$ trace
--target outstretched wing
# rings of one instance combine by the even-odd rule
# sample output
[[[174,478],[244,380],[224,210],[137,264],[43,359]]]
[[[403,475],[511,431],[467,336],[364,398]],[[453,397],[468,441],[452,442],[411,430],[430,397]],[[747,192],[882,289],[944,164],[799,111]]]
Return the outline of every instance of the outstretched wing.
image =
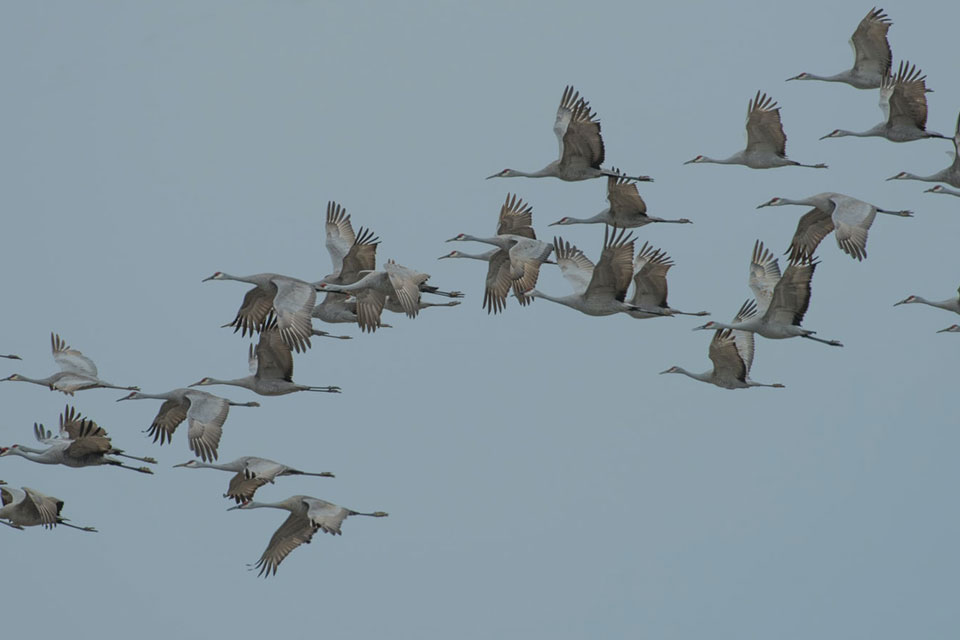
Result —
[[[215,460],[218,456],[218,448],[222,433],[222,429],[229,412],[229,402],[225,399],[211,394],[198,391],[191,391],[185,395],[189,403],[189,407],[186,414],[189,422],[188,437],[190,449],[204,461]]]
[[[881,93],[888,92],[886,103],[888,107],[887,120],[888,126],[914,126],[921,130],[925,130],[927,111],[925,76],[922,72],[909,62],[901,61],[896,76],[888,76],[883,78],[881,86]],[[885,100],[881,97],[881,109]]]
[[[281,336],[288,345],[298,353],[305,350],[311,346],[310,339],[312,332],[311,313],[316,303],[316,289],[308,283],[293,278],[283,277],[275,277],[272,281],[276,288],[276,295],[273,301],[273,307],[276,313],[276,326]]]
[[[876,209],[870,204],[848,196],[837,195],[830,198],[835,205],[832,218],[836,230],[835,235],[838,245],[845,253],[858,260],[862,260],[867,256],[866,247],[868,235],[868,231],[876,216]]]
[[[775,288],[770,305],[765,312],[765,317],[769,323],[786,325],[800,325],[808,308],[811,294],[811,280],[817,264],[816,260],[798,263],[794,262],[789,265]]]
[[[764,247],[763,243],[757,240],[753,250],[749,271],[748,283],[756,298],[759,313],[764,313],[770,305],[775,287],[781,278],[781,274],[778,262],[772,253]]]
[[[497,235],[513,235],[530,238],[536,238],[532,225],[532,206],[524,202],[514,194],[507,194],[505,202],[501,208],[497,231]]]
[[[254,567],[259,570],[258,576],[266,576],[275,575],[279,565],[291,552],[302,544],[310,541],[316,529],[308,518],[296,513],[292,513],[277,530],[276,530],[261,557]]]
[[[892,54],[887,38],[887,34],[892,23],[882,9],[874,8],[862,19],[852,36],[850,41],[855,53],[854,71],[863,74],[876,74],[882,77],[889,75],[892,61]]]
[[[668,293],[667,278],[667,273],[674,263],[664,251],[656,249],[646,241],[638,252],[634,265],[634,277],[635,289],[632,304],[646,309],[668,308],[667,297]]]
[[[187,407],[189,403],[180,398],[165,400],[158,413],[147,431],[148,436],[153,436],[153,442],[157,442],[161,445],[168,443],[172,440],[172,436],[176,429],[187,418]]]
[[[73,349],[64,342],[58,334],[51,333],[51,340],[52,354],[61,371],[96,378],[98,374],[97,368],[91,359],[82,354],[80,351]]]
[[[617,222],[621,220],[635,222],[639,218],[646,216],[647,206],[638,191],[636,182],[624,176],[608,176],[607,193],[607,198],[610,204],[611,213]],[[618,173],[616,167],[610,170]]]
[[[561,270],[562,274],[577,294],[583,294],[590,284],[594,271],[594,265],[580,249],[559,237],[554,237],[554,252],[557,263]]]
[[[807,258],[812,258],[814,251],[825,237],[835,229],[831,214],[819,208],[814,208],[805,214],[799,219],[797,227],[787,252],[789,261],[797,261]]]
[[[330,256],[333,270],[336,275],[341,273],[344,259],[356,239],[350,220],[350,216],[338,203],[330,201],[327,206],[325,230],[326,230],[326,247]]]
[[[609,228],[605,226],[604,246],[601,257],[595,267],[589,284],[584,294],[588,297],[597,296],[611,298],[623,302],[632,279],[634,243],[632,233],[628,235],[625,229],[620,229],[618,235],[616,227],[611,234]]]
[[[280,379],[292,383],[293,367],[293,359],[290,347],[285,343],[276,330],[262,331],[255,350],[257,368],[255,376],[264,379]]]
[[[580,96],[571,85],[565,89],[557,115],[554,130],[560,142],[560,163],[569,166],[587,166],[599,169],[604,160],[604,147],[600,133],[600,124],[592,113],[588,102]]]
[[[785,158],[785,148],[786,138],[782,127],[779,107],[773,99],[758,91],[754,99],[749,102],[746,127],[747,135],[747,151],[765,151]]]
[[[392,260],[388,260],[384,268],[396,295],[392,296],[400,305],[408,317],[415,318],[418,314],[420,306],[420,285],[429,279],[429,275],[417,272],[398,264]]]

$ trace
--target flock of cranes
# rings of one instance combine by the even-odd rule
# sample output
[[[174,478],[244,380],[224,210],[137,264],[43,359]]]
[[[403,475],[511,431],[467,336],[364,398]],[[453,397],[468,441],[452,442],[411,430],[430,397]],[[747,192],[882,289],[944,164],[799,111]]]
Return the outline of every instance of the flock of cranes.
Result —
[[[266,397],[301,392],[341,393],[339,385],[313,386],[293,382],[294,353],[303,358],[319,337],[349,339],[314,328],[313,323],[356,324],[363,334],[392,326],[382,321],[384,311],[416,318],[423,308],[459,306],[463,294],[427,284],[430,275],[387,259],[377,270],[379,239],[370,228],[353,229],[351,217],[339,203],[329,202],[325,218],[326,244],[333,271],[316,282],[271,272],[238,277],[219,271],[204,280],[229,280],[251,284],[233,320],[224,326],[257,342],[249,345],[250,376],[229,379],[206,377],[186,387],[153,394],[103,381],[93,361],[52,333],[51,351],[60,371],[42,379],[14,373],[3,380],[28,382],[67,394],[99,388],[131,391],[117,401],[153,399],[163,403],[145,432],[158,446],[171,443],[177,427],[186,420],[188,446],[196,458],[175,467],[217,469],[233,473],[223,497],[236,503],[231,509],[275,508],[290,511],[253,568],[265,576],[274,575],[284,558],[319,531],[338,536],[347,516],[384,517],[385,511],[360,512],[302,494],[276,502],[254,502],[256,491],[284,476],[335,477],[331,472],[307,472],[261,457],[245,456],[228,463],[216,463],[230,407],[260,407],[259,402],[237,402],[194,388],[211,385],[237,386]],[[665,219],[650,215],[637,185],[653,179],[602,167],[606,156],[598,117],[578,91],[569,85],[563,92],[554,125],[560,157],[535,173],[505,169],[487,178],[553,177],[570,182],[605,177],[608,206],[591,218],[563,217],[549,225],[604,224],[603,242],[596,263],[567,238],[538,239],[533,226],[533,207],[516,194],[508,194],[500,210],[494,236],[457,235],[447,242],[476,242],[494,247],[483,253],[450,252],[440,257],[478,260],[487,264],[482,308],[490,315],[505,312],[511,295],[523,307],[540,298],[595,317],[624,313],[635,319],[710,315],[705,311],[681,311],[668,304],[667,274],[674,263],[665,251],[645,242],[637,249],[634,231],[652,223],[692,224],[690,219]],[[729,390],[757,387],[784,388],[781,383],[759,383],[750,378],[756,335],[769,339],[799,338],[841,348],[842,344],[801,326],[810,304],[818,245],[833,231],[840,250],[859,261],[867,258],[867,235],[878,213],[909,218],[913,212],[884,209],[845,194],[830,192],[799,199],[772,198],[757,207],[796,205],[812,208],[800,218],[786,253],[788,266],[782,271],[775,255],[757,239],[750,258],[747,283],[753,293],[729,322],[711,321],[692,329],[713,331],[708,353],[713,369],[697,374],[676,365],[660,373],[676,373]],[[851,38],[856,52],[854,67],[831,77],[802,73],[788,80],[819,80],[878,90],[885,121],[864,132],[835,130],[823,138],[878,136],[898,143],[946,136],[927,130],[926,79],[915,65],[903,61],[894,75],[887,35],[891,23],[882,10],[872,9]],[[0,447],[0,457],[18,456],[37,463],[77,467],[106,465],[152,475],[151,467],[127,465],[127,459],[156,465],[154,458],[134,456],[114,447],[105,429],[69,405],[61,414],[57,434],[36,423],[33,433],[41,448],[16,444]],[[684,164],[741,164],[756,170],[792,166],[826,169],[826,164],[803,164],[788,158],[779,106],[760,90],[748,104],[746,148],[722,160],[698,155]],[[63,501],[26,487],[14,490],[0,480],[0,522],[15,528],[63,525],[90,532],[96,529],[69,524],[61,515]],[[952,166],[932,176],[921,177],[902,172],[890,178],[943,182],[960,189],[960,121],[958,117]],[[541,269],[557,266],[573,292],[558,297],[536,289]],[[912,295],[896,304],[921,303],[960,314],[960,293],[940,302]],[[960,196],[940,183],[926,192]],[[425,293],[452,299],[446,302],[429,302]],[[939,332],[960,332],[956,324]]]

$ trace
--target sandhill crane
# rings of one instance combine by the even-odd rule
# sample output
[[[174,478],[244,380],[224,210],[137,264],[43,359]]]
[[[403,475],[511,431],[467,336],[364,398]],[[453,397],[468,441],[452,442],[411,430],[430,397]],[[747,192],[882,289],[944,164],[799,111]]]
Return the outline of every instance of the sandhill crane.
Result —
[[[93,361],[77,350],[70,348],[57,334],[51,333],[51,346],[53,356],[61,371],[45,378],[35,379],[18,374],[14,374],[0,381],[24,381],[48,387],[52,390],[58,391],[71,396],[77,391],[96,388],[105,388],[125,390],[139,390],[138,386],[116,386],[99,379],[97,368]]]
[[[705,316],[710,314],[706,311],[696,312],[686,312],[671,308],[667,301],[668,288],[667,283],[667,273],[674,263],[666,253],[652,247],[646,241],[639,251],[634,262],[633,271],[634,293],[631,303],[638,309],[626,311],[630,316],[639,319],[676,315]]]
[[[104,465],[110,465],[149,474],[154,473],[147,467],[133,467],[124,464],[114,456],[155,464],[156,460],[149,457],[140,457],[129,455],[113,447],[111,441],[104,429],[91,420],[84,418],[68,405],[60,417],[60,433],[56,438],[40,424],[34,424],[34,434],[37,440],[47,445],[47,449],[36,449],[15,444],[10,447],[0,447],[0,456],[17,455],[42,464],[60,464],[70,467],[80,467]]]
[[[737,164],[756,169],[762,169],[789,166],[798,166],[812,168],[827,168],[826,164],[804,164],[788,159],[785,154],[786,137],[781,122],[780,109],[772,99],[758,91],[754,99],[749,102],[746,126],[747,136],[747,144],[746,148],[725,159],[715,159],[699,155],[683,164],[702,163]]]
[[[10,359],[17,360],[21,360],[23,359],[19,356],[15,355],[10,354],[12,355],[0,355],[0,358]]]
[[[311,347],[311,313],[316,303],[316,291],[312,285],[302,280],[274,273],[264,273],[247,276],[235,276],[219,271],[204,280],[231,280],[252,284],[256,287],[247,292],[234,320],[224,326],[234,326],[234,332],[241,331],[242,336],[264,331],[275,324],[283,341],[298,353]]]
[[[709,357],[713,364],[713,370],[702,373],[694,373],[674,365],[660,374],[679,373],[700,381],[709,383],[725,389],[738,389],[754,387],[763,387],[784,388],[781,383],[765,384],[750,380],[749,376],[754,354],[754,336],[752,332],[727,329],[720,329],[715,332],[709,347]],[[734,324],[753,318],[757,314],[756,301],[748,300],[733,319]]]
[[[560,154],[558,160],[552,162],[542,169],[531,173],[509,169],[505,169],[487,178],[508,177],[555,177],[565,181],[577,181],[605,176],[616,175],[614,171],[600,168],[605,158],[604,146],[600,132],[601,128],[600,123],[590,109],[589,103],[576,92],[572,86],[566,86],[557,112],[554,128],[558,141]],[[638,176],[632,179],[640,181],[653,181],[649,176]]]
[[[296,495],[279,502],[271,503],[263,503],[252,501],[244,502],[228,509],[278,508],[290,511],[290,515],[273,535],[266,549],[257,563],[250,568],[259,570],[258,577],[275,575],[279,564],[295,549],[303,543],[309,543],[313,535],[319,530],[335,535],[341,535],[340,528],[343,520],[350,516],[360,515],[374,517],[387,517],[387,513],[380,511],[369,513],[357,512],[323,500],[303,495]]]
[[[938,330],[937,333],[948,332],[956,332],[960,333],[960,325],[956,324],[954,324],[944,329]]]
[[[329,284],[346,285],[356,283],[362,276],[362,272],[375,270],[377,247],[380,241],[372,231],[361,227],[359,235],[353,231],[349,215],[343,207],[332,201],[327,205],[326,226],[326,245],[333,267],[333,272],[320,280]],[[314,307],[311,316],[329,323],[357,323],[356,300],[350,300],[350,295],[338,293],[327,293],[322,302]]]
[[[924,192],[937,193],[955,196],[960,197],[960,191],[950,189],[946,188],[941,185],[937,185],[929,189],[924,190]]]
[[[56,497],[48,496],[28,487],[18,489],[8,486],[1,486],[0,491],[0,500],[3,506],[0,510],[0,523],[19,529],[30,526],[40,526],[51,529],[58,525],[64,526],[88,532],[96,532],[95,527],[73,525],[60,515],[64,502]]]
[[[231,462],[215,464],[193,460],[173,466],[195,469],[200,468],[209,468],[232,472],[236,473],[230,480],[227,492],[222,497],[230,498],[239,503],[251,501],[258,489],[268,483],[273,483],[277,477],[299,475],[297,476],[335,477],[331,472],[304,472],[299,470],[268,459],[252,456],[244,456]]]
[[[959,114],[953,139],[954,151],[953,161],[950,166],[934,174],[927,176],[920,176],[906,172],[901,172],[887,179],[892,180],[906,179],[930,182],[940,182],[945,183],[960,189],[960,116]]]
[[[290,347],[285,343],[276,329],[262,331],[256,347],[251,344],[248,357],[249,367],[253,375],[231,380],[222,380],[206,377],[189,387],[222,384],[246,388],[260,395],[269,396],[283,395],[300,391],[339,393],[341,388],[334,386],[308,386],[297,384],[292,381],[293,369],[293,359]]]
[[[892,305],[897,306],[905,304],[918,303],[950,311],[955,313],[960,314],[960,288],[958,288],[957,295],[945,300],[937,301],[931,301],[919,296],[911,295],[904,299]]]
[[[607,197],[610,206],[599,213],[589,218],[577,218],[565,216],[549,226],[563,225],[601,223],[620,228],[638,228],[650,223],[692,223],[690,219],[665,219],[648,215],[646,204],[639,194],[635,180],[619,175],[610,175],[607,182]]]
[[[867,234],[878,212],[903,217],[913,217],[913,212],[905,210],[898,211],[882,209],[861,200],[840,193],[826,192],[798,200],[775,197],[757,207],[792,205],[811,206],[815,208],[801,217],[787,253],[791,262],[795,262],[805,259],[811,259],[815,250],[824,237],[836,229],[836,240],[841,250],[859,261],[867,257],[866,246]]]
[[[204,461],[217,459],[222,430],[231,406],[252,407],[260,407],[258,402],[236,403],[215,395],[195,389],[179,388],[165,393],[153,394],[134,392],[116,401],[147,399],[165,400],[146,433],[161,445],[172,440],[173,434],[182,421],[188,420],[188,440],[190,449]]]
[[[882,9],[872,8],[861,21],[849,41],[854,50],[855,59],[853,68],[832,76],[820,76],[804,72],[786,80],[815,80],[845,83],[859,89],[875,89],[881,86],[881,81],[890,74],[892,55],[887,38],[887,33],[892,23]]]
[[[529,296],[543,298],[569,307],[591,316],[605,316],[638,308],[625,302],[625,296],[632,280],[634,239],[624,231],[614,228],[613,234],[605,227],[603,248],[601,257],[596,266],[576,247],[558,237],[554,239],[554,248],[557,261],[563,274],[574,290],[572,295],[556,297],[541,293],[536,288],[525,293]]]
[[[785,272],[781,275],[777,259],[757,240],[753,251],[749,275],[749,284],[756,297],[758,314],[752,318],[730,324],[712,321],[693,330],[728,329],[750,331],[769,339],[781,339],[801,337],[833,346],[844,346],[836,340],[826,340],[813,336],[816,332],[801,328],[800,324],[809,306],[811,291],[811,280],[817,264],[816,260],[791,261]]]
[[[505,308],[507,295],[512,287],[517,298],[523,306],[531,301],[522,293],[533,288],[538,280],[540,267],[548,258],[553,249],[553,245],[537,240],[532,225],[532,207],[513,194],[508,194],[500,210],[496,237],[481,238],[461,233],[447,241],[471,241],[495,245],[497,250],[476,256],[468,254],[451,253],[446,257],[468,257],[487,260],[488,265],[483,306],[490,313],[498,313]]]
[[[901,62],[896,76],[885,77],[881,86],[879,105],[884,115],[884,121],[865,131],[859,132],[836,129],[819,139],[850,136],[863,137],[882,137],[893,142],[905,142],[931,138],[947,138],[944,135],[926,130],[927,110],[925,76],[912,64]]]

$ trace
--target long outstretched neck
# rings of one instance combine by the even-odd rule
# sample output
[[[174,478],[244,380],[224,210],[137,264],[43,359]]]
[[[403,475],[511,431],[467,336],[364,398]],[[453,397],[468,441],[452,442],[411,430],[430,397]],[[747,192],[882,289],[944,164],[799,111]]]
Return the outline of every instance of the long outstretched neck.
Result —
[[[175,465],[179,467],[181,466],[187,468],[207,468],[231,472],[237,471],[237,469],[229,463],[222,464],[205,462],[198,460],[192,460],[189,467],[187,464]]]
[[[793,78],[789,78],[788,80],[811,80],[829,82],[847,82],[849,78],[849,72],[842,72],[838,74],[830,76],[823,76],[809,73],[805,73]]]
[[[711,313],[707,311],[693,312],[686,312],[671,308],[669,308],[666,310],[669,315],[676,315],[699,316],[707,316]]]
[[[48,387],[55,382],[56,374],[42,379],[35,379],[18,374],[16,374],[16,378],[12,377],[13,376],[2,379],[6,381],[22,381]]]
[[[613,224],[613,219],[608,208],[591,217],[587,218],[564,217],[561,221],[559,221],[548,226],[560,225],[581,224],[589,224],[600,223]]]
[[[573,308],[577,308],[574,299],[577,296],[569,296],[557,297],[541,292],[535,289],[525,294],[529,297],[545,299],[559,304]]]
[[[249,388],[249,382],[253,376],[248,376],[242,378],[226,380],[215,379],[213,378],[208,378],[204,385],[200,385],[198,386],[217,385],[228,385]]]
[[[271,508],[282,509],[290,511],[294,510],[285,502],[268,503],[253,501],[249,501],[227,509],[228,511],[231,510],[243,509],[243,510],[259,508]]]
[[[43,455],[46,451],[29,448],[30,447],[17,446],[9,449],[6,453],[8,455],[17,455],[38,463],[47,464],[56,464],[56,461],[45,458]]]
[[[712,371],[700,373],[691,372],[680,367],[676,367],[676,373],[682,374],[699,381],[706,382],[711,382],[712,375]]]

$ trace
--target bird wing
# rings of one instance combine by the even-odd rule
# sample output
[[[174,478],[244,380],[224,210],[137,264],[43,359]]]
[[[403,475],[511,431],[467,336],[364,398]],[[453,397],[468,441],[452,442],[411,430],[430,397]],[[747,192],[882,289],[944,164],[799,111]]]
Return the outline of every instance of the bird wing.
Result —
[[[73,349],[64,342],[58,334],[51,333],[51,340],[52,354],[61,371],[96,378],[98,374],[97,368],[93,361],[77,350]]]
[[[297,279],[279,276],[271,279],[277,290],[273,303],[276,314],[276,326],[282,338],[290,347],[299,353],[310,347],[310,337],[312,333],[311,313],[316,303],[316,290],[312,285]]]
[[[763,243],[759,241],[755,242],[750,265],[748,283],[756,298],[759,313],[764,313],[769,306],[773,296],[775,287],[781,278],[781,274],[778,261],[771,252],[764,247]]]
[[[785,144],[787,139],[782,127],[779,107],[773,99],[758,91],[754,99],[749,102],[746,127],[747,135],[747,152],[756,151],[765,151],[776,154],[781,157],[785,157]]]
[[[266,549],[254,567],[259,570],[258,576],[266,576],[275,575],[279,564],[295,549],[302,544],[310,541],[316,529],[309,518],[297,513],[292,513],[276,531],[271,538]]]
[[[610,210],[615,219],[623,218],[630,219],[646,216],[647,207],[639,192],[635,182],[624,176],[608,176],[607,193],[607,198],[610,204]],[[615,172],[619,171],[615,168],[611,168]]]
[[[769,322],[787,325],[800,325],[808,308],[811,294],[811,282],[813,274],[818,263],[813,260],[800,263],[795,262],[790,263],[774,289],[772,299],[764,314],[764,318]]]
[[[557,263],[564,277],[577,294],[583,294],[589,285],[594,271],[594,264],[580,249],[559,237],[554,237],[554,252]]]
[[[8,485],[0,486],[0,500],[3,506],[9,505],[17,502],[21,500],[25,497],[25,493],[21,490]]]
[[[168,399],[164,401],[147,432],[148,436],[153,436],[153,442],[158,442],[162,445],[171,442],[173,434],[177,428],[187,417],[187,409],[189,404],[184,397]]]
[[[632,233],[628,234],[625,229],[620,229],[618,235],[616,227],[611,234],[605,225],[604,230],[605,234],[604,247],[600,258],[595,267],[589,284],[583,295],[587,297],[598,296],[612,298],[623,303],[627,291],[632,280],[633,270],[634,242]]]
[[[292,383],[293,367],[293,359],[290,347],[285,343],[276,330],[268,330],[262,332],[255,351],[255,356],[257,367],[255,375],[262,379],[280,379]]]
[[[377,247],[380,241],[371,230],[361,227],[354,242],[343,259],[343,265],[334,284],[347,285],[355,283],[361,278],[360,271],[371,271],[375,269]]]
[[[87,419],[81,419],[76,430],[77,435],[71,444],[65,448],[64,452],[68,456],[75,459],[82,459],[88,456],[105,454],[110,452],[112,448],[110,439],[102,429],[92,421]]]
[[[343,262],[355,240],[355,235],[350,220],[350,216],[338,203],[330,201],[327,206],[325,230],[326,230],[326,247],[331,258],[333,271],[337,274],[342,273]]]
[[[419,312],[421,296],[419,286],[429,279],[429,275],[421,273],[400,265],[392,260],[388,260],[383,267],[396,294],[391,296],[399,303],[408,317],[415,318]]]
[[[749,376],[754,356],[755,342],[755,332],[737,330],[733,330],[732,335],[737,347],[738,352],[746,367],[746,375]],[[747,300],[741,307],[732,322],[736,323],[743,322],[756,316],[757,312],[757,306],[755,300]]]
[[[82,415],[78,413],[74,407],[67,405],[59,417],[59,432],[61,438],[69,440],[77,440],[82,437],[107,436],[106,431],[91,420],[85,419]]]
[[[587,101],[579,96],[572,86],[567,86],[564,92],[555,123],[554,130],[560,141],[560,163],[570,166],[579,166],[599,168],[604,160],[604,147],[600,133],[600,123],[596,120]]]
[[[721,378],[735,379],[745,383],[748,369],[738,350],[733,331],[729,329],[723,329],[716,331],[709,347],[709,357],[713,364],[714,376]]]
[[[23,487],[25,494],[25,498],[21,503],[21,507],[27,510],[42,525],[46,527],[51,527],[57,524],[59,512],[62,508],[63,502],[55,498],[43,494],[27,487]]]
[[[40,442],[46,444],[53,444],[56,440],[51,431],[47,430],[42,424],[34,423],[34,431],[35,439]]]
[[[896,76],[885,77],[882,81],[881,93],[889,87],[889,95],[886,100],[888,106],[887,119],[888,126],[900,125],[909,127],[914,126],[921,130],[925,130],[927,111],[925,76],[921,75],[921,71],[909,63],[901,61]],[[881,108],[884,101],[881,96]]]
[[[667,273],[674,263],[668,255],[645,242],[638,252],[633,268],[633,279],[635,286],[632,305],[648,308],[668,308],[667,297],[668,292],[667,279]]]
[[[854,71],[858,73],[875,73],[883,77],[889,74],[892,61],[892,54],[887,38],[887,34],[892,23],[882,9],[874,8],[864,17],[851,37],[850,42],[854,49],[855,54]]]
[[[248,457],[246,463],[243,473],[247,477],[254,477],[261,478],[268,482],[276,478],[286,467],[274,461],[262,458],[254,457]]]
[[[496,251],[489,261],[485,285],[484,297],[482,306],[490,313],[498,313],[504,309],[506,304],[506,298],[514,281],[511,275],[511,263],[508,251],[501,249]]]
[[[501,208],[497,231],[497,235],[515,235],[530,238],[536,238],[532,225],[532,206],[525,203],[514,194],[508,194],[504,203]]]
[[[836,230],[835,235],[838,245],[844,252],[858,260],[862,260],[867,256],[866,247],[868,231],[876,216],[876,208],[870,204],[849,196],[835,195],[830,198],[835,206],[832,216],[832,220]]]
[[[358,325],[362,331],[374,331],[381,325],[380,319],[385,303],[386,295],[376,289],[368,288],[356,292],[356,313]]]
[[[230,498],[239,504],[240,503],[252,500],[257,490],[270,481],[266,478],[254,477],[248,477],[242,471],[232,476],[229,483],[227,492],[224,497]]]
[[[188,437],[190,449],[203,461],[214,460],[218,458],[218,448],[222,433],[222,428],[229,413],[229,403],[226,399],[207,393],[199,391],[191,391],[185,395],[190,405],[187,411],[188,425]]]
[[[340,535],[342,523],[350,513],[350,511],[338,505],[322,500],[314,498],[305,498],[304,501],[308,506],[308,517],[313,524],[318,528],[333,535]]]
[[[277,294],[276,285],[271,282],[269,289],[258,286],[248,291],[245,295],[234,320],[226,326],[234,326],[234,332],[241,330],[241,336],[252,335],[256,332],[260,332],[266,327],[273,308],[274,299]]]
[[[514,286],[522,292],[529,291],[535,287],[539,276],[540,267],[554,249],[553,245],[533,239],[518,237],[513,245],[508,251],[511,264],[511,277],[515,278]]]
[[[815,250],[824,237],[834,230],[834,223],[830,213],[818,208],[814,208],[799,218],[796,230],[787,253],[790,261],[798,261],[805,258],[812,258]]]

